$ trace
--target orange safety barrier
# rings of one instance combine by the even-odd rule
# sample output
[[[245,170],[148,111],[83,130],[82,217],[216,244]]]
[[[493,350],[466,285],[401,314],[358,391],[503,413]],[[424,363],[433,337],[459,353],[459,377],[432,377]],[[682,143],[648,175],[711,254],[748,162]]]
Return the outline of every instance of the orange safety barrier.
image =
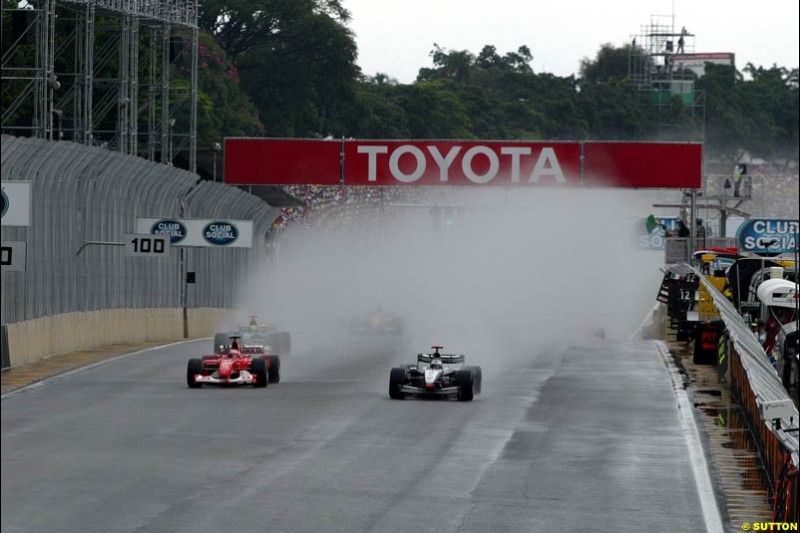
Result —
[[[799,518],[798,499],[798,481],[797,470],[792,467],[790,456],[791,451],[786,448],[760,418],[756,397],[740,358],[731,342],[729,347],[730,361],[730,389],[744,411],[759,453],[765,468],[764,486],[773,494],[774,519],[778,521],[797,522]]]

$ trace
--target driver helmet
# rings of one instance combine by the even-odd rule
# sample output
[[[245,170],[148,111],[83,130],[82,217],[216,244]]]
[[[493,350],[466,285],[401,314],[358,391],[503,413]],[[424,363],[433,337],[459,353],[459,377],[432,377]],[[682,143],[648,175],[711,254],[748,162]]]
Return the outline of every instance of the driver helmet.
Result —
[[[442,363],[441,359],[437,358],[433,358],[430,364],[430,368],[435,369],[441,369],[442,367]]]

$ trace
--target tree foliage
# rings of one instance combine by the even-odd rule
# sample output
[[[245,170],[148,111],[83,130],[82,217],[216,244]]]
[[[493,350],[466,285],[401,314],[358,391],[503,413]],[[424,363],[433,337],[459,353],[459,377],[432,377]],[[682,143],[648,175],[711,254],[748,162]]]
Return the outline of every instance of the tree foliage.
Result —
[[[199,48],[198,143],[206,146],[226,136],[254,135],[308,137],[522,139],[696,140],[702,131],[707,158],[733,161],[745,153],[780,164],[798,160],[798,69],[746,65],[741,72],[731,67],[708,64],[704,76],[696,80],[697,99],[704,104],[704,113],[667,93],[661,106],[652,106],[650,93],[636,86],[628,76],[632,45],[601,44],[594,57],[580,59],[578,76],[561,76],[532,70],[533,53],[526,45],[505,53],[489,43],[478,51],[449,49],[433,43],[429,65],[421,66],[415,83],[401,84],[383,72],[366,77],[357,66],[358,52],[343,0],[201,0],[199,22],[202,29]],[[15,85],[1,92],[4,110],[19,93]],[[7,47],[11,32],[10,22],[4,20],[3,45]],[[188,83],[188,71],[176,73],[174,84]]]
[[[235,63],[246,91],[256,105],[267,134],[275,136],[304,136],[325,135],[332,129],[329,121],[353,98],[360,73],[356,63],[357,51],[352,32],[344,25],[350,16],[338,0],[207,0],[202,3],[200,24],[214,35]]]
[[[225,136],[255,136],[264,134],[264,129],[259,119],[256,108],[240,86],[238,70],[227,57],[224,51],[210,34],[204,32],[200,34],[198,54],[198,145],[208,145],[218,142]]]
[[[790,70],[775,66],[767,68],[747,64],[741,73],[728,66],[716,65],[707,65],[705,76],[698,81],[698,86],[706,92],[706,142],[709,149],[721,158],[736,159],[746,152],[776,164],[786,164],[789,160],[798,161],[798,155],[798,74],[797,69]]]
[[[580,62],[580,75],[585,81],[594,83],[603,82],[609,82],[613,80],[623,80],[628,78],[631,45],[627,44],[621,47],[616,47],[610,43],[603,43],[598,51],[594,60],[583,58]]]
[[[731,67],[708,64],[704,76],[696,80],[697,99],[705,108],[686,105],[680,95],[659,95],[661,106],[652,105],[653,94],[635,85],[628,75],[633,44],[601,44],[594,57],[580,59],[578,76],[560,76],[532,69],[533,54],[526,45],[504,53],[489,43],[478,51],[448,49],[433,43],[429,65],[420,67],[415,83],[401,84],[383,72],[367,77],[358,69],[355,37],[347,25],[350,15],[340,0],[202,0],[199,21],[205,32],[200,48],[199,142],[228,135],[261,135],[290,137],[433,138],[489,139],[704,140],[707,158],[733,161],[746,153],[780,164],[798,159],[798,70],[748,65],[740,72]]]

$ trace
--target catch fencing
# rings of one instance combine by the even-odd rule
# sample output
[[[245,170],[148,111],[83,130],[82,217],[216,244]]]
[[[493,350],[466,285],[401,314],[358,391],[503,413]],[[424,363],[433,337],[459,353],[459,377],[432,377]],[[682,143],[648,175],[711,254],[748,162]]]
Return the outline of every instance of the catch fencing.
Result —
[[[65,142],[55,142],[2,135],[2,181],[24,180],[32,182],[31,226],[27,227],[2,227],[2,241],[26,241],[28,249],[27,271],[23,272],[4,272],[2,282],[2,325],[65,313],[128,308],[177,308],[182,306],[183,270],[196,273],[196,283],[188,285],[186,301],[188,307],[232,308],[240,282],[259,265],[267,251],[263,237],[280,211],[242,190],[219,183],[201,181],[197,175],[180,169],[112,151]],[[173,248],[167,258],[127,257],[122,246],[88,245],[78,252],[87,241],[121,242],[125,233],[136,233],[137,217],[170,218],[215,218],[253,221],[253,248]]]

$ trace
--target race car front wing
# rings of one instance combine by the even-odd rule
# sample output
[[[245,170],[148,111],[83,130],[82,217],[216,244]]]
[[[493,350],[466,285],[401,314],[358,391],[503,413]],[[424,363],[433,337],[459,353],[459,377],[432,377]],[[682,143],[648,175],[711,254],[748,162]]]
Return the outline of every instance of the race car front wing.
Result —
[[[230,378],[220,377],[214,374],[208,375],[197,374],[195,377],[195,382],[199,384],[214,384],[227,385],[250,384],[254,384],[256,381],[256,376],[247,371],[240,371],[238,376],[234,378]]]
[[[434,387],[430,388],[426,387],[420,387],[408,384],[400,386],[400,391],[407,394],[428,395],[457,395],[459,392],[459,386],[439,387]]]

